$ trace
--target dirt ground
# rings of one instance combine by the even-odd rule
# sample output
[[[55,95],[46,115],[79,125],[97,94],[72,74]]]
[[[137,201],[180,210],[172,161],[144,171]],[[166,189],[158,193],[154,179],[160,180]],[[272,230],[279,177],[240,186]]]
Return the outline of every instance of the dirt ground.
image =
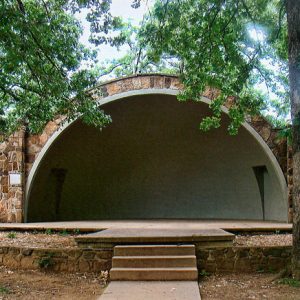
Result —
[[[62,247],[67,248],[76,247],[74,240],[74,234],[66,234],[65,232],[57,233],[52,232],[49,234],[38,232],[20,232],[4,231],[0,231],[0,246],[14,246],[36,248],[58,248]],[[259,246],[263,247],[270,246],[292,246],[292,234],[261,234],[259,235],[236,235],[236,238],[233,244],[235,246]]]
[[[69,300],[82,300],[86,299],[90,300],[97,299],[104,289],[102,280],[100,274],[73,274],[51,273],[38,271],[20,270],[10,270],[4,267],[0,267],[0,300],[8,299],[11,300],[15,299],[30,300],[46,300],[50,299]]]
[[[20,247],[41,248],[68,248],[75,247],[76,245],[73,238],[74,238],[74,234],[67,234],[63,232],[59,234],[60,233],[55,233],[49,232],[48,234],[39,232],[24,232],[4,231],[0,231],[0,246],[16,246]]]
[[[48,273],[37,271],[10,270],[4,267],[0,267],[0,300],[7,300],[19,299],[30,300],[40,299],[45,300],[51,299],[66,300],[83,300],[87,299],[90,300],[97,299],[104,290],[102,278],[99,274],[64,274]],[[238,274],[212,275],[201,278],[199,286],[202,300],[210,299],[219,300],[267,299],[274,300],[300,300],[300,287],[293,287],[273,282],[274,274],[264,274],[254,273],[252,274]]]
[[[236,237],[233,243],[234,246],[258,246],[262,247],[271,246],[291,246],[292,244],[292,234],[260,234],[258,235],[236,235]]]
[[[300,287],[294,287],[276,282],[271,282],[275,275],[273,274],[264,274],[254,273],[252,274],[237,274],[213,275],[200,279],[200,291],[202,300],[210,299],[219,300],[233,300],[256,299],[283,300],[300,300]]]

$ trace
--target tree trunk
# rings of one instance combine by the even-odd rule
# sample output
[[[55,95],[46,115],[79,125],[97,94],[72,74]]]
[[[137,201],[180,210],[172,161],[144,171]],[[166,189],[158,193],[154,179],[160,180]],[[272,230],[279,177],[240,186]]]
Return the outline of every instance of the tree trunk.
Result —
[[[293,255],[292,262],[293,276],[298,279],[300,279],[300,0],[287,0],[286,2],[288,29],[288,44],[289,66],[290,94],[293,140],[293,205],[294,209],[293,222]]]

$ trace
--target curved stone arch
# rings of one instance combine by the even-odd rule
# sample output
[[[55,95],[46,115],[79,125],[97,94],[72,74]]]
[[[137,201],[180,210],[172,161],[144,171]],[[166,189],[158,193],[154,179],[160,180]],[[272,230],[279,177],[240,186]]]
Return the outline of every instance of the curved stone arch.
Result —
[[[31,187],[40,164],[46,154],[54,141],[58,138],[63,131],[73,124],[77,120],[75,120],[68,123],[66,123],[52,134],[47,140],[39,152],[29,172],[28,177],[26,182],[25,193],[25,207],[24,216],[25,222],[27,221],[28,203],[30,195]],[[285,178],[281,168],[275,156],[272,151],[262,137],[249,123],[245,122],[242,125],[254,138],[267,156],[269,158],[272,165],[280,182],[280,188],[284,201],[287,201],[287,187]],[[100,106],[117,100],[121,100],[132,96],[157,94],[168,95],[176,96],[179,92],[180,89],[176,88],[165,88],[159,87],[153,88],[149,88],[128,90],[123,92],[119,92],[112,95],[108,96],[102,98],[97,101]],[[203,95],[201,102],[208,104],[211,102],[211,99]],[[222,111],[228,115],[228,110],[226,107],[222,107]]]

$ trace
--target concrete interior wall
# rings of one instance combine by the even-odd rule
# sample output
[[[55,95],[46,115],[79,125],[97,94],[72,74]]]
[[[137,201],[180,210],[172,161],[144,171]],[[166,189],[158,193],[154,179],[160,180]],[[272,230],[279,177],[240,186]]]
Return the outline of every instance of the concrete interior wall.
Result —
[[[161,95],[145,95],[130,97],[106,104],[102,107],[113,119],[112,124],[101,131],[77,121],[64,131],[52,145],[40,164],[33,182],[28,201],[28,221],[119,219],[184,218],[263,219],[263,204],[265,209],[265,219],[287,221],[287,205],[280,189],[280,183],[270,160],[256,140],[246,129],[241,128],[237,136],[230,136],[227,131],[228,117],[224,114],[221,128],[205,133],[199,130],[199,123],[202,117],[210,113],[206,103],[178,102],[175,96]],[[253,167],[265,166],[266,170],[262,176],[256,176]],[[264,198],[262,202],[261,187],[263,183]],[[262,182],[258,182],[257,178],[263,178]]]

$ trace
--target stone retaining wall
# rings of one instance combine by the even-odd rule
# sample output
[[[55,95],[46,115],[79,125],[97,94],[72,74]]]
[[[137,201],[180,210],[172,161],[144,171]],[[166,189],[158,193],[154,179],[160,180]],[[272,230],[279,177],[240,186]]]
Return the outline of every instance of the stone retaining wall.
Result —
[[[0,264],[15,269],[44,269],[63,272],[98,272],[108,270],[111,268],[112,258],[112,248],[108,249],[96,249],[98,250],[71,248],[67,249],[49,248],[45,249],[31,248],[7,247],[0,247]]]
[[[45,249],[10,247],[0,247],[0,265],[4,265],[10,268],[27,269],[42,269],[45,267],[49,270],[64,272],[98,272],[110,270],[112,264],[113,248],[91,249],[83,249],[77,248],[63,249],[51,248]],[[263,272],[278,271],[284,269],[291,261],[292,247],[279,247],[241,247],[209,248],[196,247],[197,262],[199,273],[203,270],[211,273],[234,272],[255,272],[259,271]]]
[[[198,247],[196,250],[198,269],[200,273],[203,270],[211,273],[234,272],[258,272],[256,271],[267,272],[279,271],[281,270],[291,263],[292,247],[280,246],[272,247],[243,247],[219,248],[205,249]]]

